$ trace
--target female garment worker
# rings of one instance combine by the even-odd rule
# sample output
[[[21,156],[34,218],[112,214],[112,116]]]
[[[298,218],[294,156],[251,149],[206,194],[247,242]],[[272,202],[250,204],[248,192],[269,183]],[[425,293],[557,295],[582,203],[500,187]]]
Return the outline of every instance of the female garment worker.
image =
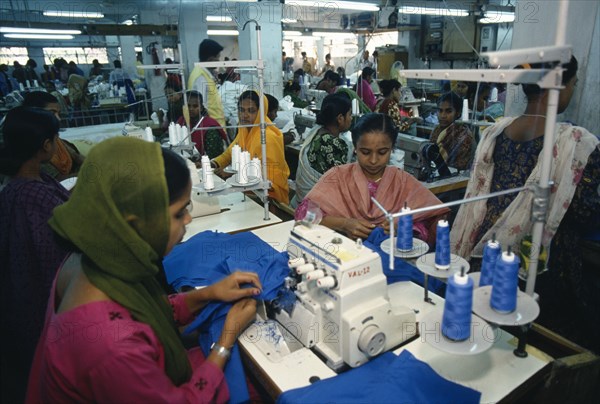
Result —
[[[401,98],[401,83],[394,79],[389,80],[382,80],[379,84],[384,99],[376,106],[375,112],[379,112],[390,116],[398,129],[402,132],[407,132],[410,128],[411,124],[417,120],[410,118],[410,115],[403,110],[399,103]]]
[[[462,110],[463,100],[452,91],[441,96],[438,100],[438,111],[439,125],[434,128],[430,137],[430,141],[435,147],[429,149],[427,157],[435,163],[440,175],[446,175],[450,174],[448,167],[452,167],[461,170],[465,170],[469,168],[471,163],[475,147],[476,146],[474,137],[470,130],[466,125],[455,122],[459,119]]]
[[[353,146],[339,135],[350,129],[352,120],[350,99],[342,94],[331,94],[324,98],[316,120],[317,125],[308,133],[299,153],[299,163],[296,178],[296,195],[292,201],[292,207],[296,207],[304,198],[323,174],[333,167],[351,162]]]
[[[76,146],[69,142],[57,137],[56,146],[56,151],[51,160],[42,166],[43,171],[59,181],[76,176],[79,169],[84,160],[84,156],[80,153]],[[58,99],[54,96],[44,91],[35,91],[27,94],[24,98],[22,106],[29,107],[40,108],[52,112],[60,122],[60,113],[61,109]]]
[[[323,215],[322,224],[344,234],[353,239],[359,238],[366,239],[375,227],[382,226],[387,230],[388,224],[383,212],[370,200],[373,196],[389,211],[398,213],[405,203],[412,209],[442,203],[412,176],[394,166],[388,166],[389,159],[397,137],[397,129],[389,116],[372,112],[360,118],[352,131],[352,138],[358,162],[335,167],[325,173],[297,209],[295,215],[297,220],[303,219],[311,202],[318,205]],[[418,238],[434,244],[435,238],[435,229],[437,221],[448,209],[437,210],[414,215],[414,224],[413,231]]]
[[[2,366],[2,402],[23,402],[25,395],[28,375],[37,342],[42,330],[45,310],[54,276],[67,251],[57,244],[47,223],[54,208],[68,200],[69,192],[50,176],[42,171],[41,166],[52,159],[57,147],[59,122],[53,114],[38,108],[17,107],[8,112],[3,128],[4,144],[0,151],[0,173],[10,176],[10,180],[0,194],[0,275],[2,312],[0,328],[2,332],[1,356]]]
[[[250,152],[251,157],[257,157],[262,159],[259,106],[259,94],[254,91],[245,91],[240,97],[238,104],[238,112],[240,125],[257,125],[250,127],[239,127],[236,137],[223,154],[211,160],[212,165],[220,170],[216,172],[221,174],[223,169],[231,163],[231,148],[237,143],[242,149]],[[288,187],[289,168],[285,159],[283,135],[276,127],[267,116],[268,109],[268,101],[264,96],[264,121],[267,125],[266,130],[267,176],[272,184],[272,188],[269,192],[269,196],[281,203],[289,204]]]
[[[559,122],[556,126],[551,173],[552,188],[542,243],[542,256],[549,253],[548,271],[538,276],[535,291],[540,294],[541,315],[536,321],[581,344],[600,352],[600,303],[598,289],[599,281],[597,268],[582,266],[581,241],[587,232],[596,231],[600,228],[600,196],[598,192],[600,181],[600,151],[598,138],[584,128]],[[548,92],[535,85],[522,85],[528,104],[524,114],[517,117],[505,118],[484,132],[476,152],[475,161],[466,193],[467,198],[538,182],[541,166],[540,152],[543,146],[548,98]],[[510,246],[518,252],[524,240],[532,234],[531,209],[534,196],[533,192],[520,192],[461,206],[451,233],[451,245],[454,253],[468,259],[481,258],[484,244],[494,233],[505,249]],[[564,112],[572,96],[577,79],[577,61],[573,57],[568,64],[563,65],[562,89],[559,96],[558,113]]]
[[[229,396],[222,370],[228,360],[228,352],[240,333],[255,316],[255,302],[251,297],[258,294],[261,286],[256,273],[238,272],[209,287],[167,297],[158,280],[162,259],[182,238],[191,219],[188,210],[191,188],[190,174],[183,159],[157,144],[130,138],[113,138],[98,144],[90,153],[83,166],[71,199],[55,211],[49,223],[53,230],[72,247],[73,253],[66,259],[57,275],[49,301],[45,328],[36,352],[28,390],[28,402],[226,402]],[[235,301],[227,316],[223,331],[206,359],[198,349],[186,352],[175,325],[190,322],[209,300]]]

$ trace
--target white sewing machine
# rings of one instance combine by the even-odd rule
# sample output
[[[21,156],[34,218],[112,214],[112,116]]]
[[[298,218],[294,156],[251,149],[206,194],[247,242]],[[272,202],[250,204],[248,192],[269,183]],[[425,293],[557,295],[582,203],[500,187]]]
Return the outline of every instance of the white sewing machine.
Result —
[[[290,276],[286,279],[287,299],[273,300],[266,311],[307,348],[311,348],[324,357],[328,366],[336,371],[346,364],[353,368],[366,363],[369,359],[393,348],[416,334],[416,319],[414,311],[403,305],[392,304],[388,296],[388,288],[379,255],[371,250],[325,227],[317,225],[312,226],[298,225],[292,230],[288,246],[290,261]]]
[[[399,149],[404,150],[404,170],[412,175],[419,180],[423,181],[427,179],[431,176],[432,172],[431,162],[425,158],[424,151],[427,146],[431,144],[429,140],[406,134],[399,133],[398,138],[396,143]]]

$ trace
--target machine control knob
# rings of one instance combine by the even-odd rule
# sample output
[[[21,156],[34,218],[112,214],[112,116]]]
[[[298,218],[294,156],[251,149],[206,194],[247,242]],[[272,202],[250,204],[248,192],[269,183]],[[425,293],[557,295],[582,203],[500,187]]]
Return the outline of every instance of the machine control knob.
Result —
[[[322,303],[321,302],[321,307],[324,311],[328,312],[334,309],[335,306],[333,302],[331,301],[326,301]]]
[[[306,279],[309,280],[316,280],[325,277],[325,272],[322,270],[315,270],[306,274]]]
[[[296,268],[296,273],[299,275],[301,275],[314,271],[315,269],[314,265],[309,263],[310,264],[304,264],[297,267]]]
[[[297,268],[297,267],[306,263],[305,259],[302,257],[297,257],[299,258],[294,258],[289,260],[288,263],[289,267],[292,268]]]
[[[383,351],[385,347],[386,337],[384,333],[380,330],[378,326],[371,324],[364,328],[360,334],[358,341],[358,348],[368,357],[373,357],[379,354]]]
[[[337,283],[336,278],[333,276],[326,276],[322,278],[317,280],[317,285],[319,288],[326,289],[331,289],[335,287]]]

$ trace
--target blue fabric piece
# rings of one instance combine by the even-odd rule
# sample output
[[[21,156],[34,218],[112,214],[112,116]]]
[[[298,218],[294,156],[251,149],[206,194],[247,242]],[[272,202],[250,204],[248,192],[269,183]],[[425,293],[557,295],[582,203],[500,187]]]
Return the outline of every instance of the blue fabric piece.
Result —
[[[417,268],[408,262],[400,258],[395,258],[394,263],[395,269],[390,271],[389,264],[389,255],[380,248],[381,243],[389,237],[381,227],[376,227],[371,233],[368,238],[364,241],[364,245],[378,253],[381,257],[383,270],[389,284],[401,281],[412,281],[422,286],[424,285],[424,274]],[[428,283],[428,289],[433,292],[442,296],[445,289],[445,284],[438,279],[429,276]]]
[[[277,403],[281,404],[294,403],[479,403],[481,393],[447,380],[440,376],[427,364],[417,359],[409,351],[403,351],[398,357],[390,351],[382,355],[360,367],[350,370],[335,377],[319,381],[309,386],[285,392],[279,396]]]
[[[263,300],[271,300],[276,297],[277,291],[282,285],[289,272],[287,253],[280,253],[250,232],[233,235],[208,231],[198,234],[182,244],[176,246],[163,262],[168,282],[176,289],[186,286],[205,286],[215,283],[238,270],[257,272],[263,287],[262,293],[256,298]],[[186,329],[186,333],[197,329],[200,333],[199,345],[207,356],[213,342],[217,341],[223,329],[225,318],[232,304],[220,302],[211,302],[205,307],[191,324]],[[233,346],[231,357],[224,371],[230,393],[230,403],[241,403],[250,401],[238,345]]]

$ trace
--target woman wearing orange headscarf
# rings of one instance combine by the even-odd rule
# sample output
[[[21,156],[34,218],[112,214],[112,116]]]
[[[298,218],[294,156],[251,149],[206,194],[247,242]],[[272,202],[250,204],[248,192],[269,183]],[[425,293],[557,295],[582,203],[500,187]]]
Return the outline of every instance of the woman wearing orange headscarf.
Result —
[[[281,203],[289,204],[288,187],[289,168],[285,159],[283,136],[281,132],[275,127],[267,116],[268,106],[267,98],[263,96],[264,104],[264,121],[267,125],[266,130],[267,176],[272,184],[272,188],[269,192],[269,196]],[[262,158],[262,152],[259,126],[240,127],[235,139],[223,153],[212,160],[213,166],[217,168],[223,168],[230,164],[233,145],[238,144],[243,150],[247,150],[252,157]],[[238,112],[240,125],[260,125],[259,95],[254,91],[246,91],[240,95],[238,103]]]

